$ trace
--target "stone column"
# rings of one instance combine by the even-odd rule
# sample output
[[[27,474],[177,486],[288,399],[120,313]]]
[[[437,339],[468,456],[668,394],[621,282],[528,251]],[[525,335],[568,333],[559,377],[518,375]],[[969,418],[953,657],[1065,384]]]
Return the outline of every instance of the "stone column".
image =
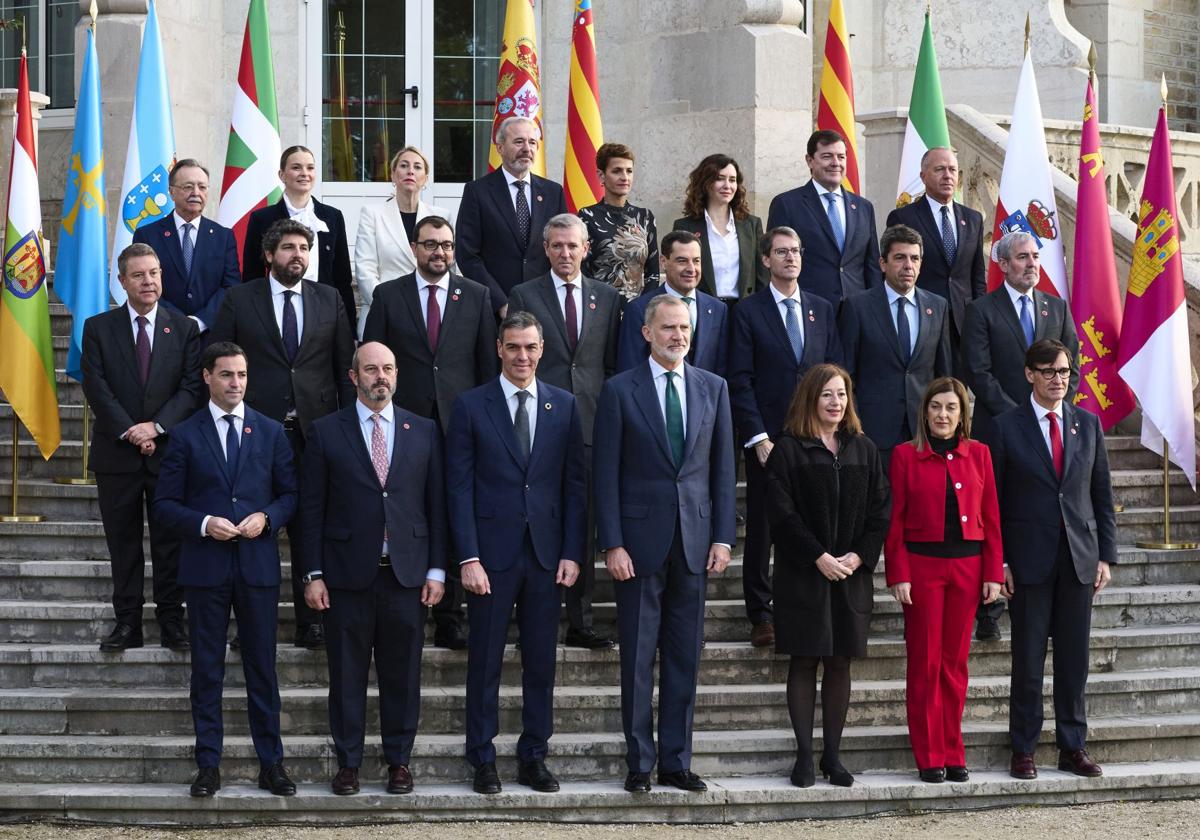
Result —
[[[0,172],[0,196],[7,200],[11,170],[11,154],[16,128],[16,120],[17,90],[12,88],[0,89],[0,158],[3,162]],[[39,125],[41,117],[41,111],[49,105],[49,98],[40,92],[30,91],[35,150],[39,147]],[[51,223],[57,221],[43,218],[44,232],[54,229]]]

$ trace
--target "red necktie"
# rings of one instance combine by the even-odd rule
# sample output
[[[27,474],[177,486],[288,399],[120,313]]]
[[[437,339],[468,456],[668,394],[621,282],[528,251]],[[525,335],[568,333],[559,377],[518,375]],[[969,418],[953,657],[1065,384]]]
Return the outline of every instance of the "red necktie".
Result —
[[[426,318],[429,345],[432,352],[436,353],[440,332],[441,314],[436,295],[437,286],[429,283],[426,288],[428,293]]]
[[[1051,412],[1047,415],[1049,420],[1049,434],[1053,464],[1057,477],[1061,480],[1063,473],[1063,464],[1064,458],[1063,443],[1057,415],[1055,412]]]
[[[576,304],[573,295],[574,285],[568,282],[565,286],[565,323],[568,345],[573,354],[575,350],[578,342],[578,324]]]

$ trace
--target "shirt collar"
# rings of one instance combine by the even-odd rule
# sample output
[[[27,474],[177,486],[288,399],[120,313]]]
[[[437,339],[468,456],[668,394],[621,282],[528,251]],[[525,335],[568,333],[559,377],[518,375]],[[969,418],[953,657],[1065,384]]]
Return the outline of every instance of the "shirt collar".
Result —
[[[737,234],[735,225],[735,221],[731,209],[729,222],[726,233],[722,235],[716,231],[713,221],[706,208],[704,214],[704,216],[707,228],[720,238],[736,238]]]
[[[313,199],[310,194],[308,203],[303,208],[298,208],[291,204],[285,192],[282,199],[290,216],[306,215],[314,211]]]
[[[200,220],[203,216],[198,216],[190,221],[186,221],[179,215],[177,211],[172,212],[177,234],[184,224],[191,224],[198,232]]]
[[[651,355],[648,359],[653,380],[658,379],[666,374],[668,370],[657,362]],[[678,367],[673,372],[683,376],[686,363],[683,363]]]
[[[817,193],[823,204],[827,203],[824,198],[826,194],[831,193],[843,199],[844,199],[844,194],[841,186],[832,191],[827,189],[813,178],[812,181]]]
[[[269,281],[272,294],[274,296],[282,295],[285,291],[292,291],[300,294],[303,287],[303,280],[291,288],[286,287],[276,279],[273,275],[269,275]]]
[[[924,197],[928,203],[935,219],[940,223],[940,212],[942,207],[949,209],[951,218],[954,218],[953,198],[945,204],[940,203],[926,193]]]
[[[532,172],[527,172],[523,178],[519,179],[502,166],[501,171],[506,181],[509,190],[511,191],[515,183],[519,180],[524,180],[527,187],[531,185],[532,181]]]
[[[573,284],[577,289],[581,287],[581,272],[576,274],[573,278],[568,281],[560,277],[552,270],[551,273],[556,290],[560,290],[569,282]]]
[[[664,280],[662,285],[665,293],[679,299],[683,299],[685,295],[672,287]],[[688,296],[693,303],[698,303],[697,290],[693,290]]]
[[[1031,393],[1030,399],[1036,418],[1040,424],[1051,411],[1040,405]],[[1064,419],[1063,408],[1063,403],[1060,402],[1058,408],[1053,411],[1059,418],[1060,430]]]
[[[502,374],[499,377],[500,385],[504,394],[506,401],[512,399],[519,390],[524,390],[528,392],[535,403],[537,399],[537,382],[536,377],[526,388],[522,389],[513,383]]]
[[[787,299],[794,299],[798,304],[802,305],[802,300],[798,284],[793,293],[789,296],[783,294],[775,287],[773,283],[767,283],[777,307]]]
[[[1027,293],[1021,293],[1005,280],[1003,284],[1014,306],[1020,308],[1019,301],[1021,297],[1025,297],[1029,299],[1031,306],[1034,302],[1033,293],[1033,288]]]
[[[244,401],[238,403],[231,411],[227,412],[218,406],[215,402],[210,399],[208,406],[209,411],[214,421],[222,419],[229,413],[240,419],[244,422],[245,416],[245,405]]]
[[[904,297],[909,304],[916,306],[915,296],[916,287],[911,288],[906,295],[901,295],[894,290],[890,285],[885,282],[884,286],[889,307],[893,306],[899,297]]]
[[[369,422],[374,413],[380,414],[383,419],[389,423],[393,422],[394,410],[394,404],[390,401],[381,409],[377,412],[374,411],[360,400],[356,400],[355,404],[360,425]]]
[[[144,316],[148,322],[148,327],[152,332],[155,325],[157,313],[157,302],[154,307]],[[126,307],[131,322],[135,327],[137,323],[136,319],[139,315],[127,302]]]
[[[443,290],[447,290],[449,285],[448,278],[449,272],[443,274],[435,279],[431,279],[426,277],[417,270],[416,275],[420,283],[420,287],[422,288],[428,285],[433,285]]]

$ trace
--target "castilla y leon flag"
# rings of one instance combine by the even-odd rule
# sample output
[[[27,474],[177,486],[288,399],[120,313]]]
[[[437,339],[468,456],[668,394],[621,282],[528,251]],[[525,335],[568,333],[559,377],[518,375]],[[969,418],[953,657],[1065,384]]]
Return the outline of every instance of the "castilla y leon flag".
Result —
[[[281,154],[275,86],[270,47],[266,0],[250,0],[237,80],[234,91],[234,99],[217,222],[234,230],[240,256],[250,213],[278,200],[282,192],[277,173]]]
[[[836,131],[845,138],[847,148],[844,186],[852,192],[859,193],[861,186],[859,173],[855,123],[855,113],[853,83],[848,34],[841,0],[832,0],[826,37],[817,116],[817,128]]]
[[[54,361],[46,284],[46,248],[42,233],[39,192],[26,53],[22,50],[19,67],[16,131],[13,142],[4,245],[4,268],[3,287],[0,291],[0,389],[34,439],[44,459],[48,460],[60,444],[61,438],[55,379]]]
[[[1065,300],[1069,297],[1066,278],[1065,257],[1052,182],[1051,167],[1044,134],[1042,115],[1031,55],[1027,50],[1020,74],[1003,166],[993,234],[993,251],[989,263],[987,284],[990,291],[998,288],[1005,278],[994,253],[995,246],[1005,234],[1019,230],[1032,234],[1039,248],[1041,273],[1037,289]]]
[[[574,213],[580,208],[599,202],[604,197],[596,166],[596,153],[603,141],[596,54],[593,26],[592,0],[576,0],[570,61],[566,143],[564,159],[564,191],[568,211]]]
[[[1117,371],[1117,350],[1121,341],[1122,316],[1111,232],[1104,165],[1100,144],[1096,91],[1092,75],[1086,89],[1081,140],[1072,284],[1070,306],[1080,343],[1079,359],[1080,385],[1073,403],[1099,416],[1103,429],[1110,429],[1131,413],[1135,406],[1134,396]]]
[[[493,171],[501,165],[501,159],[494,142],[496,130],[505,119],[515,116],[526,117],[535,121],[544,139],[543,123],[541,118],[542,102],[540,86],[540,74],[534,13],[534,0],[507,0],[503,39],[497,82],[494,119],[492,129],[492,143],[489,155],[489,171]],[[546,169],[544,147],[542,142],[538,148],[531,171],[544,178]]]
[[[1138,232],[1133,249],[1118,357],[1119,372],[1139,399],[1143,413],[1141,441],[1144,446],[1161,454],[1164,439],[1169,445],[1171,458],[1196,488],[1196,456],[1188,327],[1170,144],[1165,107],[1160,110],[1148,160],[1139,209]]]
[[[930,148],[951,147],[929,13],[927,9],[925,16],[925,23],[914,75],[898,180],[896,207],[905,206],[925,191],[920,177],[921,160]]]

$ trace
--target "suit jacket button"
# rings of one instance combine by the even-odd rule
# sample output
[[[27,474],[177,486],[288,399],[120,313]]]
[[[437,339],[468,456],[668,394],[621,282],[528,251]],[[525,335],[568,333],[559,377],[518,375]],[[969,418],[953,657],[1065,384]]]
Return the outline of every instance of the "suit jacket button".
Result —
[[[961,490],[962,486],[961,482],[956,482],[954,486],[956,490]]]
[[[961,517],[961,521],[964,522],[964,523],[968,521],[968,517],[966,515],[962,515]]]
[[[525,485],[524,488],[525,490],[529,490],[530,489],[529,485]]]
[[[234,496],[231,500],[232,503],[237,503],[238,499],[235,497]]]
[[[954,456],[953,453],[948,453],[946,457],[948,461],[953,460]]]
[[[194,296],[193,295],[192,293],[187,293],[187,298],[190,299]]]
[[[388,498],[388,493],[387,491],[383,491],[382,496],[384,498]]]
[[[434,370],[432,371],[438,371],[438,366],[436,365],[434,365],[432,369]]]

